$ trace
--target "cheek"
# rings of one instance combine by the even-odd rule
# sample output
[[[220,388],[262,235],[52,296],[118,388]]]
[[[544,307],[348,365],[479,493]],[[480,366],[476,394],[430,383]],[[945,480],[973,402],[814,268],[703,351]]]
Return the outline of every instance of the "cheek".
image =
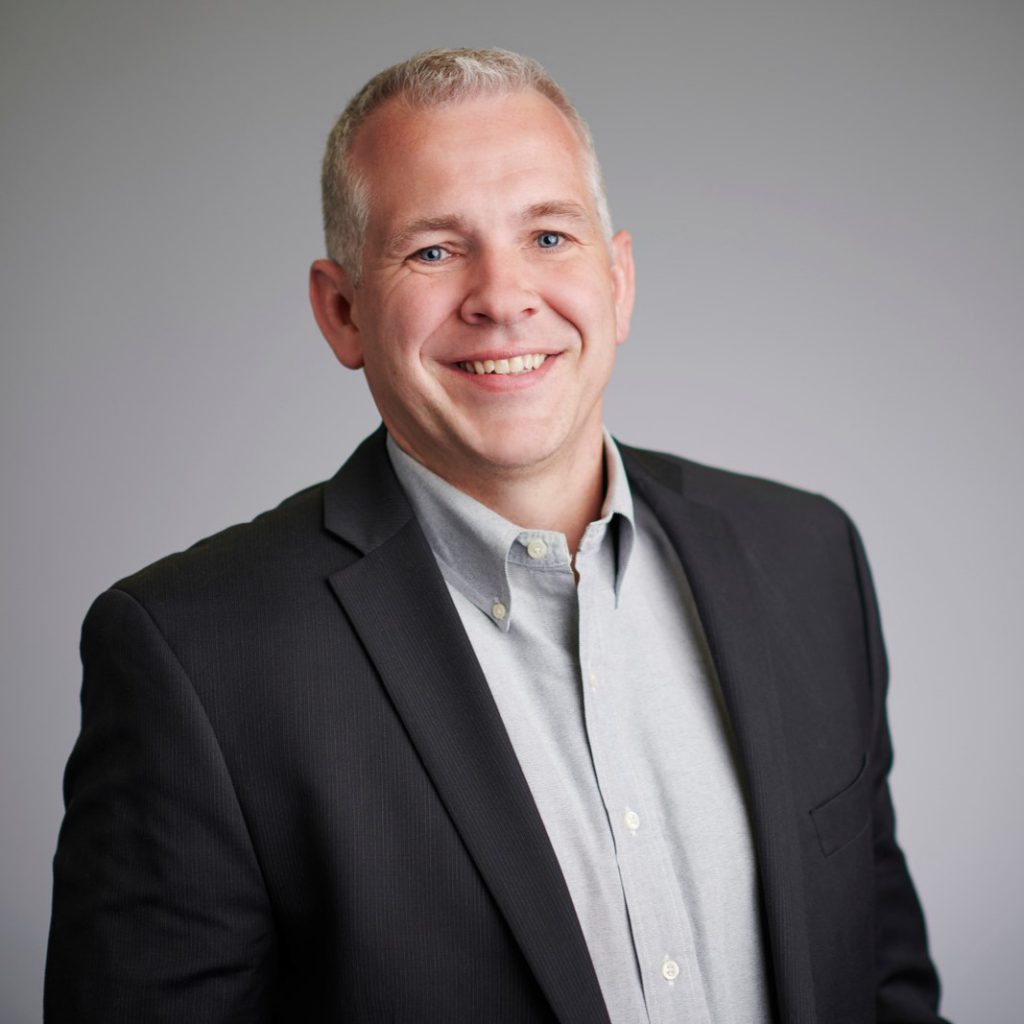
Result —
[[[380,327],[379,337],[385,339],[392,354],[398,359],[409,359],[429,347],[431,341],[458,310],[451,287],[445,287],[445,282],[413,275],[412,279],[403,282],[393,293]]]
[[[559,315],[574,325],[581,334],[589,336],[610,332],[615,335],[615,307],[611,276],[592,273],[563,274],[557,281],[552,282],[545,292],[548,303]]]

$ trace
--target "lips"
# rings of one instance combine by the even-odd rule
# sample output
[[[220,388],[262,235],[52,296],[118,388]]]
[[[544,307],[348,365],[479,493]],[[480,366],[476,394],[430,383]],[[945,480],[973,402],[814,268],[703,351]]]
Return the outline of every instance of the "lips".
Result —
[[[538,353],[493,360],[489,359],[472,361],[465,361],[457,363],[460,369],[472,374],[481,375],[517,375],[530,372],[541,367],[548,355]]]

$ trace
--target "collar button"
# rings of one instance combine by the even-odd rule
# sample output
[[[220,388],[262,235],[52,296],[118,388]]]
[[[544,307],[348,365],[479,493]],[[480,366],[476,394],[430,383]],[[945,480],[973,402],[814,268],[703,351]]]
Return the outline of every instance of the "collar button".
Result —
[[[544,540],[537,538],[532,538],[527,545],[527,553],[531,559],[538,560],[544,557],[548,551],[548,547]]]

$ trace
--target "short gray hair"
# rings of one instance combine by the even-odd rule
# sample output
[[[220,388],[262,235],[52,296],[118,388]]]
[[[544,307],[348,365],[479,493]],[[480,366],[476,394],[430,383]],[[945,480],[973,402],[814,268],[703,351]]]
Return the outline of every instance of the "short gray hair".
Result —
[[[562,90],[536,60],[502,49],[459,49],[429,49],[375,75],[352,99],[329,133],[321,174],[322,206],[327,255],[341,265],[354,281],[358,281],[369,210],[368,182],[351,167],[349,157],[358,129],[370,114],[392,97],[400,96],[416,106],[433,107],[488,94],[497,95],[533,90],[548,98],[565,115],[583,147],[588,179],[601,227],[608,241],[613,230],[603,180],[589,127]]]

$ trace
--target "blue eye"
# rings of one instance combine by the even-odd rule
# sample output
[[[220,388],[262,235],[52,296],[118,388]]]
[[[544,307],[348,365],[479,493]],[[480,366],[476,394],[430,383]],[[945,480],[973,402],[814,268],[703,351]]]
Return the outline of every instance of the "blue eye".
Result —
[[[548,249],[556,247],[560,245],[562,241],[562,236],[554,232],[543,232],[538,236],[537,241],[539,247]]]
[[[430,263],[439,262],[443,260],[446,254],[446,250],[442,246],[434,245],[418,250],[415,255],[420,261]]]

